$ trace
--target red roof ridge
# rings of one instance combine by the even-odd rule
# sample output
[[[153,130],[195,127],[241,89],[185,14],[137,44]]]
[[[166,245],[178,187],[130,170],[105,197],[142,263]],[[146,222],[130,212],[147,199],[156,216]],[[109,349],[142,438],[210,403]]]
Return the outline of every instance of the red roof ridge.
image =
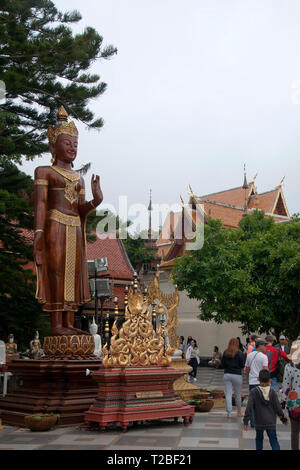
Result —
[[[244,210],[244,208],[239,206],[235,206],[227,203],[222,203],[222,202],[204,199],[200,198],[202,197],[196,197],[201,201],[209,204],[213,204],[217,205],[234,209],[239,210]]]
[[[244,189],[243,188],[242,186],[237,186],[239,187],[232,188],[225,190],[215,192],[203,195],[204,196],[196,196],[195,194],[195,198],[202,198],[208,196],[217,195],[215,194],[220,194],[231,191],[240,189]]]
[[[259,196],[271,193],[275,191],[278,191],[280,189],[279,186],[275,187],[274,189],[260,193],[257,193],[258,197]]]

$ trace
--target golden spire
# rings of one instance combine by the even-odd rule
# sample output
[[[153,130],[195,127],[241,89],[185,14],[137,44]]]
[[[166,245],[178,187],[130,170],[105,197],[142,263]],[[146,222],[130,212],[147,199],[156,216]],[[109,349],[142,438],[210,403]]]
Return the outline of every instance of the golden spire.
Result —
[[[248,189],[249,186],[247,182],[246,171],[246,167],[244,163],[244,182],[242,187],[244,188],[242,189]]]
[[[188,193],[190,196],[190,197],[194,198],[194,194],[190,184],[189,183],[189,188],[190,192]]]
[[[247,182],[246,171],[246,166],[244,163],[244,182],[242,187],[245,191],[245,196],[243,217],[247,215],[248,211],[248,206],[247,191],[249,188],[249,186]]]
[[[252,180],[252,183],[254,183],[257,177],[258,173],[257,171],[256,173]]]
[[[286,176],[284,176],[281,181],[279,185],[279,187],[281,187],[284,181],[285,177]]]

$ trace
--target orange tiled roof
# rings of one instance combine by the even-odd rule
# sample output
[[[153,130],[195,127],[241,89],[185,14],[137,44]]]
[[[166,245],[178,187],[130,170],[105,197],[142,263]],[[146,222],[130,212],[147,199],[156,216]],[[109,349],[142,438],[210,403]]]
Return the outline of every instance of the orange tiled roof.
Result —
[[[255,177],[244,194],[245,190],[242,186],[198,197],[190,193],[190,204],[202,204],[204,212],[204,217],[208,217],[221,220],[223,227],[237,228],[239,223],[242,218],[244,213],[245,196],[248,202],[248,213],[251,214],[255,209],[259,209],[265,212],[266,217],[274,216],[275,223],[289,220],[288,212],[282,191],[281,184],[273,190],[264,193],[258,194],[254,185]],[[157,243],[158,253],[166,260],[161,263],[161,267],[171,267],[174,263],[174,254],[176,251],[174,244],[180,242],[161,236]],[[176,224],[180,220],[181,212],[172,215],[174,223],[173,230],[175,232]],[[170,218],[167,217],[164,226],[170,226]],[[195,210],[191,216],[196,222],[195,214]],[[202,214],[198,206],[197,213]]]
[[[274,190],[259,194],[258,193],[256,197],[254,196],[251,197],[249,203],[249,208],[253,208],[254,209],[258,208],[262,210],[267,213],[271,213],[272,210],[278,194],[278,188],[274,189]]]
[[[243,207],[245,200],[245,189],[242,187],[238,187],[236,188],[230,189],[223,191],[206,195],[201,196],[199,199],[203,199],[228,204],[239,207]],[[249,190],[248,189],[247,194],[248,195],[249,194]]]
[[[234,208],[222,205],[207,202],[203,202],[205,214],[209,217],[213,219],[220,219],[224,227],[238,228],[238,224],[241,219],[243,215],[243,208]]]
[[[166,261],[162,261],[160,265],[160,268],[172,268],[174,266],[176,259],[177,258],[173,258],[173,259]]]
[[[106,257],[108,260],[108,272],[102,273],[111,278],[118,279],[125,279],[129,280],[133,279],[134,270],[131,264],[127,254],[124,246],[121,240],[116,238],[112,239],[107,238],[105,239],[99,239],[97,236],[97,240],[93,243],[87,243],[87,259],[92,260],[98,258]]]

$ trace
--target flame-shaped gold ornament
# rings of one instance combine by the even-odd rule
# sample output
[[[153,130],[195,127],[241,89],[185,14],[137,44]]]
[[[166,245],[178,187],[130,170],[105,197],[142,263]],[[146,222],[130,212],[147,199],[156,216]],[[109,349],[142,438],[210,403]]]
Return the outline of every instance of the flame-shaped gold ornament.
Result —
[[[151,307],[144,295],[138,292],[136,284],[129,289],[128,300],[125,310],[125,321],[119,331],[115,320],[111,331],[113,335],[110,342],[110,349],[106,344],[102,349],[103,357],[102,364],[107,368],[137,366],[170,366],[172,356],[174,349],[166,345],[164,335],[164,329],[160,326],[156,332],[153,327],[151,320]]]

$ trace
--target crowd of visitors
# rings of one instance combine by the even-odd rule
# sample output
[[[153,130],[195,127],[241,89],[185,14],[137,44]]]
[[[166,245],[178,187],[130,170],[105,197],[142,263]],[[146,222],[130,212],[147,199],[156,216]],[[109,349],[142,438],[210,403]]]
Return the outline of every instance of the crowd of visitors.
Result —
[[[238,417],[243,417],[241,406],[242,402],[242,392],[243,374],[247,377],[249,385],[249,393],[246,410],[243,418],[244,428],[247,432],[250,421],[251,428],[255,428],[256,434],[255,442],[257,451],[263,449],[264,432],[266,431],[272,450],[280,450],[276,429],[276,420],[278,416],[285,425],[290,421],[291,427],[291,450],[299,450],[300,418],[300,338],[292,343],[291,348],[287,345],[287,338],[283,335],[279,336],[279,341],[276,345],[273,336],[267,335],[264,339],[253,333],[246,341],[245,347],[239,337],[230,339],[223,355],[220,351],[218,346],[214,346],[212,356],[207,366],[224,369],[224,386],[227,417],[230,418],[232,414],[232,399],[234,394]],[[197,368],[200,363],[200,353],[196,340],[189,336],[186,345],[181,335],[179,348],[182,352],[182,356],[193,369],[189,374],[189,380],[196,380]]]

